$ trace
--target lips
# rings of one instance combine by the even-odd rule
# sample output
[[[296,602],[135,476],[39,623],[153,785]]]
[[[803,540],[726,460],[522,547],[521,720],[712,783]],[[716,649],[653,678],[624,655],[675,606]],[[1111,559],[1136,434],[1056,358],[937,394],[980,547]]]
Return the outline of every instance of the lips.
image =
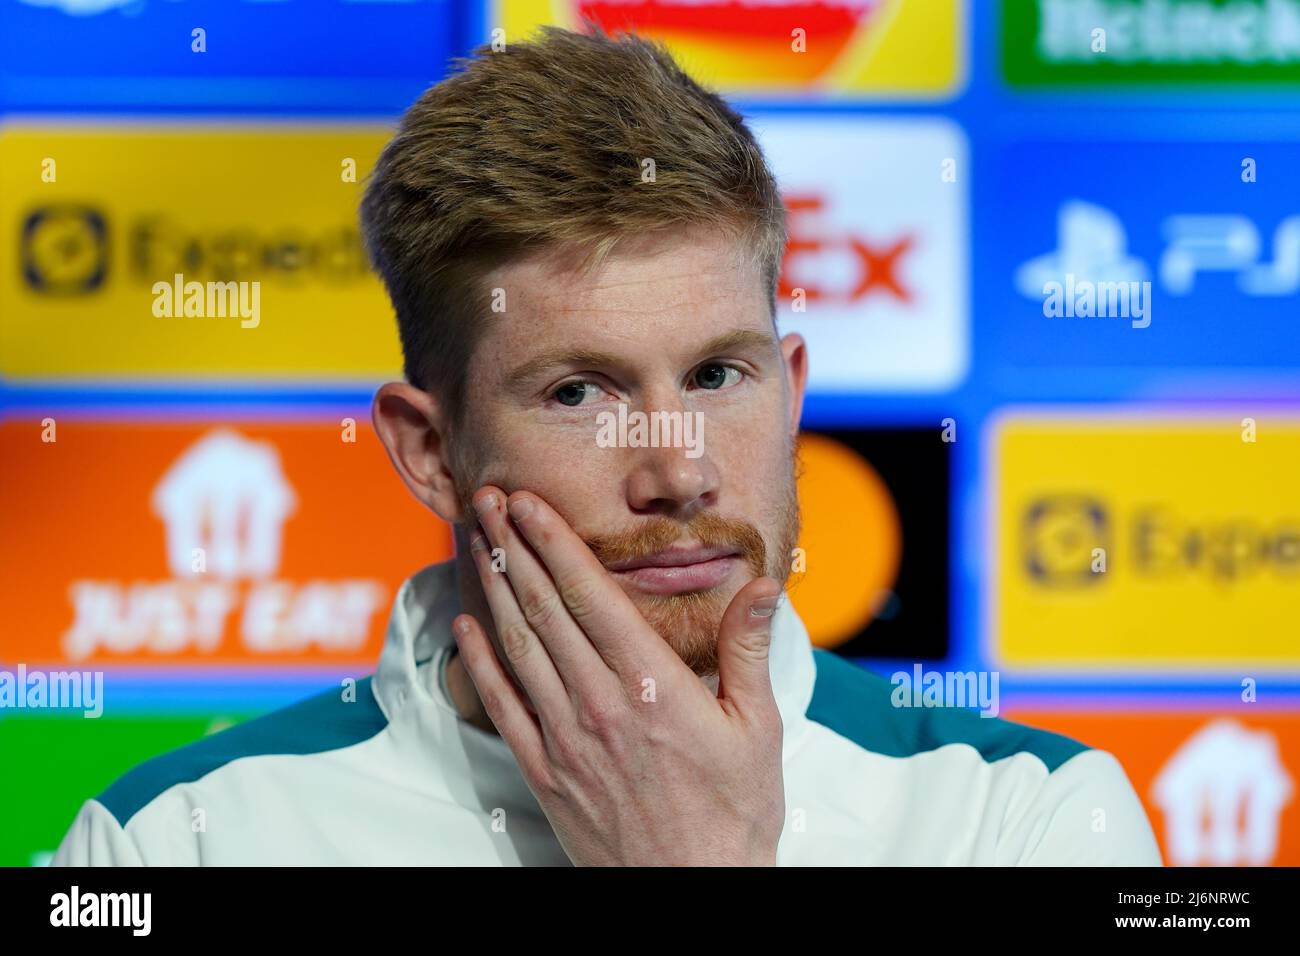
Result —
[[[665,41],[688,62],[702,65],[717,78],[729,84],[766,86],[812,82],[824,74],[856,36],[874,19],[885,4],[878,0],[709,0],[581,0],[576,4],[580,14],[599,23],[608,34],[616,30],[634,30],[642,36]],[[791,30],[802,27],[810,39],[805,51],[794,55],[791,49]]]
[[[649,594],[670,595],[705,590],[719,586],[728,579],[743,562],[741,556],[734,549],[691,547],[665,550],[657,553],[609,565],[609,570],[618,580]]]
[[[654,554],[616,563],[609,564],[609,571],[629,571],[647,568],[662,568],[685,567],[711,561],[715,559],[739,555],[734,548],[714,548],[689,547],[669,549]]]

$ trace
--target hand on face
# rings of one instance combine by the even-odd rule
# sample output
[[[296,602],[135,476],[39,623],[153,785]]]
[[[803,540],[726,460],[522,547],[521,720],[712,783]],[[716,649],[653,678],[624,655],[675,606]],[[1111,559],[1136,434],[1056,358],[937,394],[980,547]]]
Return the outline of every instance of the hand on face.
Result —
[[[584,542],[544,500],[524,491],[508,496],[488,485],[473,498],[486,539],[476,535],[472,553],[504,657],[528,701],[512,681],[481,623],[469,615],[458,616],[453,627],[464,663],[493,722],[514,753],[528,783],[570,858],[579,865],[773,864],[784,819],[781,722],[767,670],[770,627],[781,586],[770,577],[756,577],[739,589],[724,612],[717,637],[718,689],[716,697],[655,630]],[[493,570],[492,549],[504,549],[504,571]]]

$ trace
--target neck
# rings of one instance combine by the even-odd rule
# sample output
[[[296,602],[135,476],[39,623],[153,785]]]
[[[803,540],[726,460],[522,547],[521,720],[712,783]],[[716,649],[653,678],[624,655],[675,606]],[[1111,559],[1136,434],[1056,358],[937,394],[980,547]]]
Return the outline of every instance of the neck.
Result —
[[[446,681],[452,702],[462,719],[480,729],[492,734],[498,733],[484,707],[471,679],[465,669],[459,654],[455,654],[446,667]]]

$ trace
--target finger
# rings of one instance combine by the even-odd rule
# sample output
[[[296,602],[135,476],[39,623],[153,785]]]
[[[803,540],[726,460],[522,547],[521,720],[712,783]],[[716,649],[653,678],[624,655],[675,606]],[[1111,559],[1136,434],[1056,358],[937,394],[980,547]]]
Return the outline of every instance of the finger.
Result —
[[[544,768],[545,748],[540,728],[529,712],[522,694],[513,683],[497,655],[484,629],[473,616],[461,614],[453,622],[452,629],[460,652],[460,656],[489,717],[526,772],[540,771]]]
[[[780,584],[770,577],[760,577],[746,584],[733,598],[724,614],[719,631],[718,657],[719,661],[719,699],[742,714],[758,714],[775,705],[769,666],[769,656],[772,622],[781,592]]]
[[[562,723],[572,711],[570,698],[552,660],[538,637],[527,624],[504,574],[492,569],[487,540],[480,531],[474,531],[471,540],[471,554],[477,568],[482,589],[492,614],[497,638],[507,663],[544,723]]]
[[[610,681],[613,675],[588,638],[566,608],[552,576],[508,518],[506,511],[506,494],[493,486],[486,486],[475,495],[473,502],[481,524],[494,548],[503,548],[505,553],[504,575],[529,626],[539,638],[554,662],[555,667],[572,697],[584,687],[598,686],[595,682]]]
[[[567,611],[608,665],[622,674],[641,671],[649,662],[647,655],[676,658],[665,642],[652,643],[637,639],[634,625],[643,620],[637,608],[585,543],[559,514],[537,495],[517,492],[509,498],[509,513],[514,524],[545,566]]]

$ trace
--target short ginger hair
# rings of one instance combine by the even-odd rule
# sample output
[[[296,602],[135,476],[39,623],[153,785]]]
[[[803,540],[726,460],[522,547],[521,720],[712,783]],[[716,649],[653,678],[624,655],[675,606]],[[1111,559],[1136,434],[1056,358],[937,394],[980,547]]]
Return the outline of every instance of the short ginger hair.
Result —
[[[374,167],[361,206],[362,233],[372,264],[384,282],[396,313],[408,382],[436,396],[459,422],[464,403],[467,367],[484,322],[490,318],[491,295],[481,282],[492,268],[534,251],[578,251],[584,270],[598,266],[623,238],[702,225],[725,230],[760,276],[774,320],[777,277],[787,238],[785,212],[775,180],[755,139],[738,113],[683,72],[663,45],[628,33],[611,37],[589,22],[587,34],[551,26],[497,53],[487,44],[452,62],[453,73],[427,90],[408,110]]]

